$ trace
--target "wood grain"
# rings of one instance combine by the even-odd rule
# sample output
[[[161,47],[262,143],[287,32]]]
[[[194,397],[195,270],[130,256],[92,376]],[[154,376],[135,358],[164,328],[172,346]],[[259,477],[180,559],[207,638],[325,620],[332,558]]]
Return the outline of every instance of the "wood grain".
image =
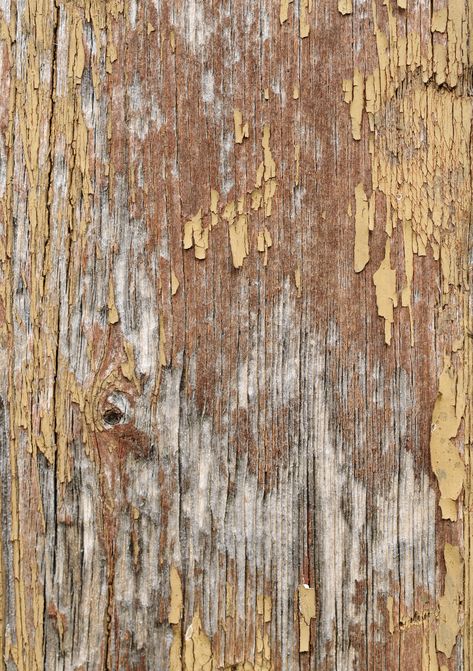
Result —
[[[471,5],[463,0],[360,2],[164,0],[0,0],[0,386],[1,552],[0,667],[8,671],[310,671],[467,671],[472,657],[470,463],[472,377],[471,260]]]

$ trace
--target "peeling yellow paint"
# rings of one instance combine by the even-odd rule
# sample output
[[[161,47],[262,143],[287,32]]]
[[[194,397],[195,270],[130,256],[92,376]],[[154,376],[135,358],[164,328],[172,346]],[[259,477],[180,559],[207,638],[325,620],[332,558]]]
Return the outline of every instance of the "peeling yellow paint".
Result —
[[[357,69],[355,69],[353,80],[352,96],[350,104],[350,112],[352,123],[352,134],[354,140],[361,140],[361,130],[362,116],[364,101],[364,79],[362,73]],[[345,93],[347,96],[348,92],[345,88]]]
[[[195,258],[202,260],[206,258],[206,254],[208,247],[208,243],[209,229],[203,227],[202,214],[202,209],[200,209],[191,219],[187,221],[184,227],[184,232],[183,245],[185,250],[194,247]]]
[[[446,543],[444,549],[444,558],[446,567],[445,584],[444,593],[439,600],[439,620],[436,638],[436,646],[438,651],[444,653],[448,659],[450,658],[458,635],[461,629],[460,618],[460,609],[463,596],[463,560],[461,556],[459,547]]]
[[[309,15],[312,9],[312,0],[300,0],[300,37],[305,38],[309,36],[310,30],[309,19]]]
[[[448,11],[446,6],[437,10],[432,13],[431,26],[431,31],[434,32],[444,33],[446,31],[447,25]]]
[[[210,640],[202,628],[200,616],[198,612],[193,617],[192,623],[186,631],[184,645],[184,671],[213,671],[216,667],[213,660],[212,649]]]
[[[280,23],[281,25],[288,20],[288,11],[289,5],[293,3],[293,0],[280,0]]]
[[[115,298],[113,280],[111,276],[109,280],[108,303],[108,319],[110,324],[118,323],[119,317],[115,302]]]
[[[234,113],[234,125],[235,139],[235,143],[240,144],[242,143],[244,138],[249,138],[249,130],[248,123],[243,123],[243,117],[241,111],[235,108]]]
[[[445,357],[444,366],[439,382],[439,389],[433,412],[430,445],[432,468],[438,480],[440,492],[440,505],[443,518],[455,521],[457,517],[456,502],[462,490],[464,475],[464,464],[458,450],[451,440],[457,436],[462,416],[463,408],[458,413],[457,408],[457,390],[458,380],[449,357]]]
[[[181,621],[183,610],[183,600],[181,580],[178,570],[172,565],[170,569],[170,602],[168,620],[172,626],[173,636],[169,655],[170,667],[170,671],[182,671],[182,663],[181,652],[182,646]]]
[[[429,619],[422,623],[423,625],[422,650],[422,671],[439,671],[435,641],[435,632],[431,620]]]
[[[311,588],[307,585],[304,584],[299,586],[298,590],[299,600],[299,652],[308,652],[310,648],[310,622],[316,615],[316,605],[315,588]]]
[[[342,84],[342,88],[344,95],[344,99],[345,103],[351,103],[353,99],[353,81],[350,79],[344,79]]]
[[[347,15],[352,14],[353,9],[352,0],[338,0],[338,11],[343,15]]]
[[[389,345],[391,341],[391,337],[392,325],[394,320],[393,313],[394,309],[397,305],[396,280],[396,271],[390,267],[390,238],[387,239],[385,249],[385,256],[379,268],[373,275],[373,279],[376,289],[376,295],[378,311],[378,315],[384,318],[385,322],[385,342]]]
[[[369,246],[369,235],[371,216],[368,201],[364,188],[363,183],[359,183],[355,189],[355,234],[354,257],[354,264],[355,272],[361,272],[368,262],[370,257]]]
[[[175,271],[171,271],[171,295],[174,296],[177,292],[179,288],[180,284],[178,279],[174,272]]]
[[[268,259],[268,250],[272,245],[272,240],[271,235],[267,227],[264,227],[264,230],[258,233],[257,244],[257,251],[264,254],[263,265],[266,266]]]
[[[180,576],[178,571],[173,564],[170,569],[170,603],[168,619],[170,624],[177,624],[180,622],[182,615],[183,601],[182,588]]]
[[[210,197],[210,206],[206,206],[205,215],[202,208],[184,224],[183,237],[183,244],[184,250],[194,248],[196,258],[205,259],[207,250],[209,246],[209,232],[218,224],[219,216],[226,220],[228,225],[230,246],[234,268],[241,268],[250,251],[250,243],[248,227],[251,210],[257,211],[263,207],[265,218],[269,218],[272,213],[273,200],[277,189],[276,166],[272,153],[270,143],[271,133],[269,124],[265,124],[263,128],[261,144],[263,152],[263,159],[257,169],[255,187],[248,193],[243,193],[237,200],[228,202],[219,208],[219,193],[211,188]],[[257,250],[264,252],[264,266],[267,262],[267,251],[272,245],[272,237],[269,229],[266,225],[263,230],[257,236]],[[236,120],[236,131],[238,140],[248,136],[246,132],[246,125],[242,126],[242,117],[238,114]],[[251,209],[247,205],[247,196],[251,197]],[[205,226],[204,221],[208,221],[210,216],[210,222]]]

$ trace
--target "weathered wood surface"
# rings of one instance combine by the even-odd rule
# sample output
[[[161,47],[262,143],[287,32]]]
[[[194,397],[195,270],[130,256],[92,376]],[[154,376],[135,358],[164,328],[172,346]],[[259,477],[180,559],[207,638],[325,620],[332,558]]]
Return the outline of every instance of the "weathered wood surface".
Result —
[[[470,272],[472,60],[473,7],[462,0],[321,1],[205,2],[201,0],[0,0],[0,293],[1,641],[3,668],[12,671],[184,670],[467,671],[471,662],[470,466],[472,343]]]

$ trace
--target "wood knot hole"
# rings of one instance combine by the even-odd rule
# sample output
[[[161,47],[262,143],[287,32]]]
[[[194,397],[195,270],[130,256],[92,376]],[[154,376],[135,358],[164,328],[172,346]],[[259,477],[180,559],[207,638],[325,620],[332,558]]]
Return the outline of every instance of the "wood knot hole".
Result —
[[[131,404],[127,395],[122,392],[112,392],[106,397],[102,414],[102,420],[105,428],[112,428],[118,425],[121,425],[129,423],[131,419]]]

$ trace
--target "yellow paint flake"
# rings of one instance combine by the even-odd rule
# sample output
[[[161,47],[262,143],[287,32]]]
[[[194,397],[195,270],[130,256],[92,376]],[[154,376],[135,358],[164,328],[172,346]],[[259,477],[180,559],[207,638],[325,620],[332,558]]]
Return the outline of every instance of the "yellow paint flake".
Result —
[[[299,99],[300,95],[300,89],[299,85],[294,85],[293,90],[293,99],[295,100]]]
[[[422,653],[422,671],[439,671],[435,642],[435,633],[431,622],[428,618],[423,624]],[[446,667],[442,667],[440,671],[442,671]]]
[[[172,625],[173,635],[170,651],[170,671],[182,671],[182,665],[181,652],[182,646],[181,625],[181,621],[183,610],[183,600],[181,580],[179,573],[175,567],[171,565],[170,574],[170,605],[169,609],[168,622]]]
[[[433,46],[433,61],[435,74],[435,78],[437,85],[441,85],[446,82],[447,70],[447,52],[445,44],[435,42]]]
[[[112,72],[112,65],[117,59],[117,47],[112,43],[107,44],[106,61],[106,72],[110,75]]]
[[[434,32],[444,33],[446,31],[448,14],[447,11],[447,6],[437,10],[433,12],[432,16],[431,25],[431,31]]]
[[[446,543],[444,549],[444,557],[446,569],[444,594],[439,598],[439,616],[438,627],[436,637],[436,646],[438,651],[444,653],[448,659],[451,657],[457,636],[460,632],[461,627],[460,620],[460,609],[463,598],[463,559],[461,556],[459,547]]]
[[[200,209],[196,215],[186,222],[184,229],[183,247],[188,250],[194,246],[195,258],[202,260],[206,258],[206,252],[208,248],[208,237],[209,229],[203,227],[202,214],[202,209]]]
[[[355,69],[353,80],[353,90],[352,99],[350,105],[350,114],[352,122],[352,134],[354,140],[361,140],[361,129],[362,115],[364,103],[364,81],[363,74],[357,69]]]
[[[133,343],[125,340],[123,344],[124,351],[126,355],[126,361],[121,364],[121,370],[122,374],[126,379],[134,384],[136,389],[138,393],[141,393],[141,385],[136,373],[136,366]]]
[[[352,14],[353,8],[352,4],[352,0],[338,0],[338,11],[343,15],[347,15]]]
[[[397,306],[396,281],[396,271],[390,267],[390,240],[387,239],[385,249],[385,256],[379,268],[374,274],[373,279],[376,289],[376,295],[378,311],[378,315],[384,318],[385,322],[385,342],[389,345],[391,341],[391,336],[392,324],[394,320],[393,315],[394,308]]]
[[[230,244],[234,268],[239,268],[243,266],[244,259],[248,256],[249,252],[248,231],[247,218],[246,214],[241,214],[233,217],[229,224]]]
[[[271,133],[269,124],[265,124],[263,129],[263,133],[262,144],[264,155],[264,180],[266,181],[270,179],[275,177],[275,171],[276,167],[275,164],[270,147],[270,141]]]
[[[269,635],[272,610],[272,598],[268,595],[259,595],[257,599],[256,637],[256,645],[254,671],[271,671],[271,652]]]
[[[202,628],[200,616],[198,611],[194,616],[191,624],[187,630],[185,635],[184,650],[184,671],[214,671],[215,667],[213,659],[212,649],[210,640]]]
[[[456,502],[462,490],[464,477],[464,465],[458,450],[452,441],[457,435],[461,420],[461,414],[456,410],[457,400],[457,376],[451,364],[449,357],[445,357],[444,366],[439,382],[439,389],[433,412],[430,445],[432,468],[437,478],[440,491],[440,504],[443,519],[448,519],[455,521],[457,517]]]
[[[171,272],[171,295],[174,296],[177,292],[180,285],[179,281],[173,270]]]
[[[343,81],[342,88],[344,95],[344,99],[345,103],[351,103],[353,99],[353,81],[350,79],[344,79]]]
[[[182,614],[183,602],[182,588],[180,576],[178,571],[174,565],[172,565],[170,571],[170,603],[168,619],[170,624],[177,624],[180,622]]]
[[[170,40],[170,45],[172,53],[175,53],[176,49],[176,44],[175,31],[171,29],[169,38]]]
[[[307,585],[304,584],[299,586],[298,590],[299,600],[299,652],[308,652],[310,648],[310,622],[316,615],[316,607],[315,588],[311,588]]]
[[[111,276],[109,280],[108,293],[108,320],[110,324],[114,324],[119,321],[119,317],[115,302],[115,297],[113,280]]]
[[[293,0],[281,0],[280,3],[280,23],[281,25],[288,20],[288,11],[289,5],[293,3]]]
[[[235,108],[234,113],[234,125],[235,139],[235,143],[240,144],[242,143],[244,138],[249,138],[249,132],[248,123],[243,124],[243,117],[241,111]]]
[[[203,207],[192,217],[184,223],[183,232],[183,244],[184,250],[194,248],[195,257],[199,259],[205,259],[209,243],[209,232],[217,225],[220,216],[228,222],[229,238],[234,268],[242,267],[244,260],[249,255],[249,242],[248,227],[251,211],[257,211],[264,207],[264,218],[271,217],[273,200],[277,190],[276,167],[270,146],[271,132],[269,124],[263,126],[261,145],[263,153],[263,159],[257,169],[255,187],[247,193],[240,194],[237,200],[229,202],[219,209],[219,193],[211,188],[210,199],[210,204],[203,215]],[[267,251],[272,245],[271,233],[266,225],[263,230],[257,237],[257,248],[259,252],[264,245],[264,264],[267,264]],[[241,115],[237,109],[235,119],[236,140],[241,141],[248,136],[247,124],[243,124]],[[250,195],[251,209],[249,208],[248,197]]]
[[[355,189],[355,233],[354,256],[354,264],[355,272],[361,272],[368,262],[370,257],[369,246],[370,214],[370,209],[364,188],[363,183],[359,183]]]
[[[148,37],[152,32],[155,32],[155,29],[153,25],[149,22],[147,24],[147,33]]]
[[[72,11],[69,15],[69,38],[68,61],[68,76],[73,79],[75,84],[79,84],[81,82],[85,61],[85,53],[83,43],[83,34],[82,21],[80,15]]]
[[[266,266],[268,259],[268,250],[272,245],[272,238],[269,230],[265,226],[263,231],[258,232],[257,243],[257,251],[264,254],[263,265]]]
[[[269,124],[265,124],[263,130],[262,144],[263,150],[263,163],[264,171],[262,176],[265,182],[264,188],[263,199],[265,210],[265,217],[271,216],[272,208],[272,200],[276,191],[276,167],[270,147],[270,141],[271,133]],[[261,186],[261,172],[257,177],[257,186]]]
[[[312,0],[301,0],[300,5],[300,38],[307,38],[310,32],[309,17],[312,8],[311,5]]]

